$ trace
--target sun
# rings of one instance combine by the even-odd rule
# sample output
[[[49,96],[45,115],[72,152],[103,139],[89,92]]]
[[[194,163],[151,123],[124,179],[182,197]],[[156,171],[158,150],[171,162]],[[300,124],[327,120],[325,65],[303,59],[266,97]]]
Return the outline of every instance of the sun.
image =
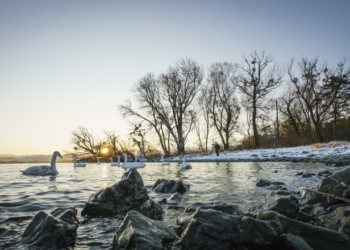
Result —
[[[108,148],[104,148],[100,151],[104,154],[108,153],[109,149],[108,151]]]

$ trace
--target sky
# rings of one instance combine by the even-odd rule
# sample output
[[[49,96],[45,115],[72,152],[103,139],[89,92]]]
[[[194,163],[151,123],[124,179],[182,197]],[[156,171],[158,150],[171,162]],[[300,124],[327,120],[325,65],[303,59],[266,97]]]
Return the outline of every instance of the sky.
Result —
[[[103,138],[103,130],[112,130],[125,137],[132,128],[118,113],[118,105],[123,104],[127,98],[133,99],[132,88],[134,83],[150,71],[157,75],[164,72],[182,58],[189,58],[197,62],[205,69],[212,63],[220,62],[243,63],[243,58],[255,50],[273,55],[276,62],[285,63],[292,58],[299,59],[303,57],[314,58],[315,56],[331,65],[350,55],[349,45],[350,37],[348,30],[350,23],[350,0],[297,0],[291,1],[269,0],[248,0],[214,1],[196,0],[160,1],[156,0],[122,1],[61,0],[57,1],[2,0],[0,7],[0,154],[50,154],[56,150],[62,151],[71,148],[70,142],[71,132],[81,126],[88,128],[94,135]]]

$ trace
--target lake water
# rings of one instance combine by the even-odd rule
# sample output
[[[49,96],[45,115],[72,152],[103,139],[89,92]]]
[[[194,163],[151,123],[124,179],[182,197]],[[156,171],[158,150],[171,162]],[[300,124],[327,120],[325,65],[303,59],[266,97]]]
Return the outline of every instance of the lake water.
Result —
[[[42,176],[26,176],[19,171],[36,164],[0,164],[0,249],[28,249],[19,244],[23,232],[32,219],[27,216],[33,216],[41,210],[49,212],[59,208],[77,207],[78,211],[78,218],[80,222],[78,230],[78,236],[75,246],[69,249],[111,249],[114,234],[122,219],[114,218],[94,218],[88,221],[80,216],[80,212],[91,195],[100,189],[114,184],[119,181],[125,171],[118,167],[111,167],[108,163],[94,164],[87,164],[85,168],[74,168],[72,163],[58,164],[57,169],[59,173],[56,177]],[[190,204],[198,202],[208,203],[221,202],[237,205],[242,211],[246,211],[253,206],[261,203],[264,197],[273,191],[254,185],[258,179],[266,179],[272,181],[283,181],[289,190],[296,191],[299,186],[309,187],[315,184],[321,179],[317,176],[310,178],[302,178],[296,174],[303,171],[316,173],[326,168],[324,164],[315,163],[265,162],[261,163],[251,162],[218,163],[214,162],[205,163],[192,163],[193,169],[179,171],[179,163],[173,163],[169,166],[163,166],[159,163],[147,163],[146,167],[138,170],[142,177],[150,198],[156,200],[164,197],[168,198],[171,194],[160,194],[152,192],[151,187],[158,179],[180,180],[190,185],[190,191],[184,194],[181,206],[185,207]],[[175,225],[177,216],[181,214],[182,210],[167,209],[167,205],[163,205],[165,215],[164,220],[170,227]]]

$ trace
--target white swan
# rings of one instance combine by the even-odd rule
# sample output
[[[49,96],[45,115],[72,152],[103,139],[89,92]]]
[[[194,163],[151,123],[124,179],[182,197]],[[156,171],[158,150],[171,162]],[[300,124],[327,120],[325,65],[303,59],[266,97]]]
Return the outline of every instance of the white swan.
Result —
[[[164,159],[163,155],[161,155],[162,165],[162,166],[165,165],[170,165],[170,163],[169,162],[165,162]]]
[[[108,158],[112,161],[111,162],[110,166],[120,166],[120,156],[117,156],[118,160],[118,162],[113,162],[113,158],[112,157]]]
[[[80,162],[76,162],[76,159],[77,157],[74,153],[74,167],[85,167],[86,165],[86,163]]]
[[[55,151],[52,156],[51,161],[51,166],[43,165],[36,166],[32,166],[28,168],[25,170],[20,170],[23,174],[28,175],[57,175],[58,173],[57,169],[56,168],[56,160],[57,156],[61,158],[63,158],[62,157],[58,151]]]
[[[180,166],[180,168],[181,170],[186,169],[192,169],[192,165],[190,163],[186,162],[186,156],[183,156],[183,162]]]
[[[125,153],[123,153],[124,159],[124,163],[120,166],[123,168],[141,168],[145,167],[146,164],[138,162],[127,162],[127,154]]]

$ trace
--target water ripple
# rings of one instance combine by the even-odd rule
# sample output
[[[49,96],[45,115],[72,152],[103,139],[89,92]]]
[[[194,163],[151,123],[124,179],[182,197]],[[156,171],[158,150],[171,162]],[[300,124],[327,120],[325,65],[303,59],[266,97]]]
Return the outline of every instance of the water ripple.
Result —
[[[111,167],[107,164],[98,165],[89,163],[85,168],[74,169],[73,164],[57,164],[59,173],[56,177],[44,176],[25,176],[19,171],[27,168],[31,164],[0,164],[0,230],[0,247],[8,249],[28,249],[18,244],[25,229],[34,215],[43,210],[54,213],[60,209],[65,209],[70,206],[78,208],[78,218],[80,222],[78,230],[78,237],[74,249],[111,249],[114,233],[121,222],[121,218],[100,218],[88,220],[80,215],[82,209],[90,196],[102,188],[113,185],[120,180],[125,171],[117,167]],[[165,212],[164,222],[170,226],[174,226],[178,215],[182,213],[184,207],[194,203],[224,202],[228,204],[234,204],[244,211],[253,206],[261,203],[262,199],[272,191],[262,188],[258,188],[254,185],[258,179],[278,180],[284,182],[289,189],[297,190],[300,186],[312,186],[320,180],[317,176],[305,179],[295,175],[302,170],[315,173],[325,168],[324,164],[307,163],[249,162],[237,162],[207,163],[192,163],[193,169],[184,171],[179,171],[179,164],[173,163],[165,167],[158,163],[147,163],[146,167],[138,170],[142,177],[150,197],[155,200],[162,198],[169,198],[170,194],[161,194],[153,192],[151,188],[157,179],[180,180],[190,185],[190,191],[183,195],[183,200],[180,204],[170,207],[166,205],[162,206]]]

